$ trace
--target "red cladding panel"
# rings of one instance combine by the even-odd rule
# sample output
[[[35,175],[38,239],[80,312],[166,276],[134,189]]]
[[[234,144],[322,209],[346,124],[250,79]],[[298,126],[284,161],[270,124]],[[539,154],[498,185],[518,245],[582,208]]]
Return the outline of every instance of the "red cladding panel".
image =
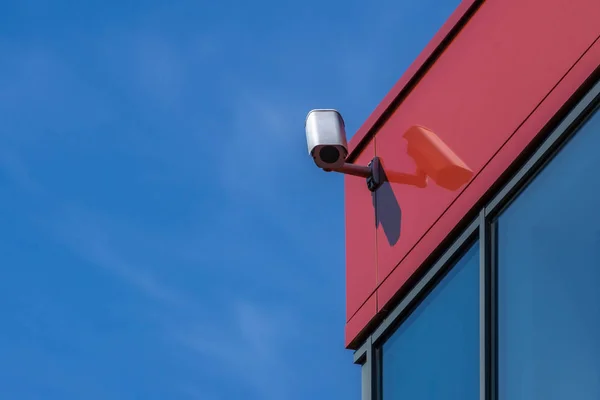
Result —
[[[361,307],[357,313],[347,322],[346,326],[345,335],[346,335],[345,340],[346,346],[356,337],[362,332],[367,325],[373,318],[376,314],[377,311],[376,296],[375,292]]]
[[[377,305],[382,308],[531,141],[598,64],[598,57],[588,60],[586,66],[575,65],[600,34],[600,2],[596,0],[488,0],[483,3],[471,19],[376,134],[376,151],[389,175],[411,173],[425,169],[430,178],[426,188],[396,183],[385,185],[376,194],[377,256]],[[462,174],[452,176],[471,181],[457,189],[457,180],[447,180],[446,189],[433,182],[432,177],[444,185],[446,167],[450,164]],[[424,126],[420,139],[428,148],[415,149],[414,135],[407,133],[416,125]],[[439,160],[428,164],[422,160],[430,159],[434,143],[439,150]],[[347,345],[355,338],[347,327]],[[371,215],[372,208],[363,208],[362,212]],[[348,287],[350,297],[351,291],[368,290]],[[359,332],[363,328],[352,327],[352,332]]]
[[[467,210],[471,209],[489,187],[491,182],[495,181],[521,153],[526,146],[531,142],[550,121],[556,113],[581,85],[600,65],[600,38],[597,38],[593,45],[552,91],[544,101],[535,110],[527,120],[515,133],[491,161],[448,209],[432,228],[402,262],[408,265],[421,265],[429,255],[432,249],[436,247],[448,234],[448,227],[454,227],[460,222]],[[377,290],[378,304],[386,304],[410,276],[406,269],[396,268]]]
[[[587,11],[598,0],[587,0],[587,6],[574,7],[572,0],[505,0],[485,2],[472,19],[377,134],[377,152],[387,169],[395,171],[415,171],[414,159],[407,156],[407,141],[402,135],[414,124],[424,125],[434,132],[477,174],[595,39],[599,29],[598,18]],[[442,214],[461,192],[444,189],[431,182],[426,189],[392,184],[393,194],[401,211],[401,220],[396,219],[397,211],[388,217],[391,199],[386,198],[378,204],[381,225],[378,231],[378,277],[383,281]],[[417,265],[406,265],[407,275],[413,272]]]
[[[374,292],[376,288],[376,252],[375,211],[372,194],[367,187],[365,178],[356,177],[347,175],[345,178],[346,236],[346,287],[347,293],[346,300],[347,322],[352,317]],[[375,156],[373,144],[369,144],[359,156],[355,162],[361,165],[367,165]],[[376,311],[374,307],[368,319],[375,315]]]

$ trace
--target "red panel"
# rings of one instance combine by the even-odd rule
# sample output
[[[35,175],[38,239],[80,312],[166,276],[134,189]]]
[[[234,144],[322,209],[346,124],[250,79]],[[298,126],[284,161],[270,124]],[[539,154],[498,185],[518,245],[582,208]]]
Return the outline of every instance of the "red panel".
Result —
[[[435,132],[477,175],[487,163],[590,45],[599,33],[598,14],[590,10],[600,10],[599,0],[505,0],[501,1],[486,1],[438,60],[377,134],[377,152],[388,171],[415,172],[414,162],[407,154],[407,142],[402,135],[413,125],[423,125]],[[377,233],[378,253],[378,278],[382,282],[404,258],[440,217],[461,192],[444,189],[431,182],[425,189],[395,183],[377,193],[377,211],[379,226]],[[418,267],[420,263],[403,262],[396,291]],[[442,230],[448,233],[454,225],[445,225]],[[462,215],[469,209],[462,209]]]
[[[345,332],[345,346],[348,347],[353,339],[356,338],[372,319],[375,315],[377,311],[376,294],[373,294],[365,303],[355,315],[347,322]]]
[[[349,145],[351,151],[350,158],[354,159],[354,153],[360,143],[369,139],[369,135],[374,125],[390,107],[395,100],[409,87],[411,83],[426,67],[427,62],[431,60],[436,52],[443,49],[445,40],[460,24],[461,20],[467,16],[471,9],[476,8],[483,0],[463,0],[460,4],[416,59],[409,67],[399,80],[376,108],[351,139]]]
[[[480,198],[520,154],[523,150],[536,136],[580,86],[600,65],[600,37],[594,45],[563,79],[526,121],[500,150],[482,172],[477,176],[463,193],[405,259],[404,263],[408,265],[421,265],[429,255],[432,249],[436,247],[448,234],[448,227],[456,226],[464,216],[466,210],[471,209]],[[378,304],[385,305],[405,282],[409,275],[407,269],[396,268],[393,272],[378,289]]]
[[[368,189],[364,178],[349,176],[345,176],[346,224],[346,294],[347,321],[351,318],[375,291],[376,287],[376,244],[375,221],[375,211],[372,194]],[[355,162],[366,166],[375,156],[373,144],[369,144]],[[369,318],[376,314],[374,309]]]
[[[425,75],[406,97],[376,135],[376,153],[381,157],[387,172],[412,173],[416,167],[408,152],[406,140],[403,135],[412,125],[423,125],[435,133],[475,174],[470,183],[455,191],[444,189],[432,182],[425,188],[391,183],[380,188],[376,196],[377,268],[377,296],[369,297],[373,287],[367,274],[360,266],[375,258],[358,250],[370,248],[356,243],[365,243],[373,229],[368,221],[373,215],[364,192],[355,199],[346,200],[354,207],[347,216],[348,310],[358,309],[360,300],[369,299],[347,323],[345,344],[349,345],[424,261],[555,114],[564,103],[600,63],[600,43],[586,52],[600,34],[600,2],[596,0],[487,0]],[[389,106],[393,100],[389,94],[384,101]],[[381,110],[374,113],[376,119],[384,115]],[[364,126],[376,124],[372,117]],[[367,161],[373,152],[369,145]],[[347,196],[352,198],[354,192],[347,191]]]

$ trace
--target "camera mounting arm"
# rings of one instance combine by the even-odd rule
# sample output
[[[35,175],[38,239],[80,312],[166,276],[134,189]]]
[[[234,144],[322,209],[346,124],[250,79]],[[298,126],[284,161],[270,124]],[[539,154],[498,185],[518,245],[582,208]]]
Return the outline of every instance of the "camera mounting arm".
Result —
[[[387,174],[383,169],[379,157],[374,157],[368,165],[364,166],[348,163],[344,163],[342,167],[331,169],[325,169],[326,172],[332,171],[354,176],[366,178],[367,187],[371,192],[375,192],[384,182],[388,181],[392,183],[406,184],[423,188],[427,186],[427,178],[425,172],[419,171],[414,175],[389,171]]]
[[[364,166],[348,163],[344,163],[342,167],[341,167],[324,171],[333,171],[349,175],[366,178],[368,188],[371,192],[375,192],[383,183],[382,177],[383,177],[380,160],[378,157],[374,157],[372,161],[366,166]]]
[[[344,163],[342,167],[330,169],[324,169],[324,171],[329,172],[338,172],[343,174],[355,176],[359,177],[368,178],[373,174],[372,168],[370,166],[362,166],[354,164],[348,163]]]

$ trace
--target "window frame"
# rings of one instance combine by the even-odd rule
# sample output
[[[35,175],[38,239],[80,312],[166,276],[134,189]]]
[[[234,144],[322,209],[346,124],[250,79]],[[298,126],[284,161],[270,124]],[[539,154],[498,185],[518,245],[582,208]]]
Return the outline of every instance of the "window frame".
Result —
[[[542,140],[536,140],[537,146],[525,151],[521,159],[515,162],[516,168],[511,167],[507,172],[508,176],[501,179],[505,184],[484,198],[482,204],[477,207],[471,217],[467,216],[467,225],[454,236],[452,242],[434,262],[429,265],[425,265],[423,274],[404,295],[354,353],[354,363],[362,366],[362,400],[383,400],[381,394],[382,363],[381,348],[383,344],[460,259],[475,241],[479,240],[480,272],[479,298],[480,318],[480,400],[496,400],[498,396],[497,379],[497,337],[498,333],[497,320],[497,262],[496,233],[498,217],[560,151],[594,113],[600,110],[600,67],[564,107],[542,132]]]

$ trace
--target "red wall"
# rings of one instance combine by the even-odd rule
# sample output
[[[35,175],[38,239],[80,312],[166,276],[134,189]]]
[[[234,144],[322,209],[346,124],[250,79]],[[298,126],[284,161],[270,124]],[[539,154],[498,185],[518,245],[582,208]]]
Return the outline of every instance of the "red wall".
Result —
[[[351,146],[358,147],[351,156],[364,165],[376,155],[381,158],[386,170],[411,173],[415,171],[414,161],[406,154],[406,141],[402,135],[411,125],[424,125],[434,132],[475,172],[472,180],[456,192],[443,189],[432,182],[425,188],[386,183],[373,197],[362,178],[346,177],[347,271],[347,311],[346,346],[356,347],[368,324],[384,312],[391,299],[451,231],[580,86],[600,64],[600,0],[489,0],[476,4],[471,0],[463,3],[413,67],[392,91],[352,140]],[[446,47],[443,40],[469,8],[479,6]],[[408,87],[407,83],[432,54],[436,58],[415,86]]]

